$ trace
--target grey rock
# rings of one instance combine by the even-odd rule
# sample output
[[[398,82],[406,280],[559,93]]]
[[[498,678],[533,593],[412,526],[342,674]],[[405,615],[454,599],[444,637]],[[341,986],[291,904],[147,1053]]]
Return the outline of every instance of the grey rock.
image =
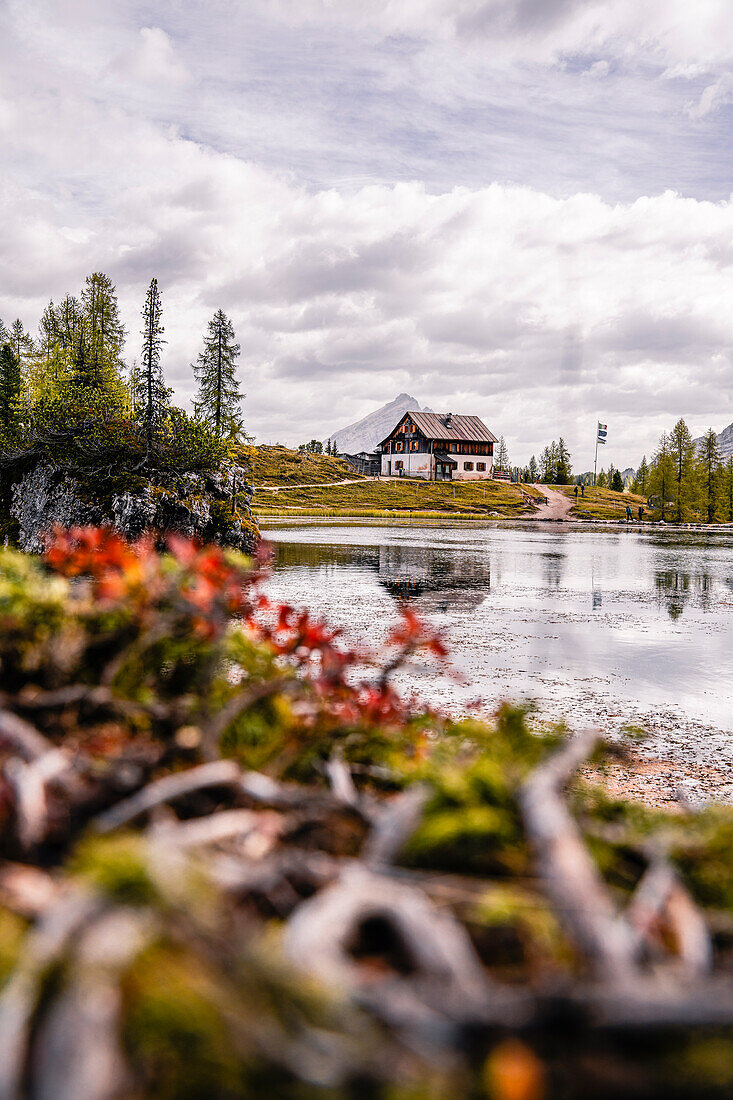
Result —
[[[161,472],[136,491],[127,491],[114,495],[108,509],[86,499],[72,477],[48,465],[40,465],[22,476],[13,488],[11,510],[19,525],[19,547],[27,552],[40,552],[43,548],[43,536],[57,526],[110,525],[129,540],[138,539],[147,529],[162,533],[174,532],[205,542],[214,542],[246,552],[252,552],[257,535],[249,506],[251,492],[244,467],[226,462],[217,472],[172,474]],[[236,518],[227,524],[221,523],[221,508],[218,517],[214,515],[214,505],[230,502],[235,491],[237,495],[237,511],[246,522]]]
[[[37,554],[43,550],[44,538],[56,526],[68,527],[101,523],[105,519],[101,509],[82,500],[77,494],[74,482],[49,465],[41,464],[25,475],[13,486],[10,512],[19,522],[19,549]]]

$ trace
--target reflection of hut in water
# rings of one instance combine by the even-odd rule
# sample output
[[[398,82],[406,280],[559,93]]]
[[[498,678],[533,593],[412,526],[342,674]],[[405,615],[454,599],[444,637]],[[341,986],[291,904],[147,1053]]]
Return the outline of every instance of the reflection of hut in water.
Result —
[[[446,553],[426,547],[402,546],[381,546],[379,552],[379,580],[383,587],[397,600],[411,600],[426,614],[454,609],[473,610],[483,602],[491,587],[489,563],[479,558],[471,558],[463,554],[453,557]]]

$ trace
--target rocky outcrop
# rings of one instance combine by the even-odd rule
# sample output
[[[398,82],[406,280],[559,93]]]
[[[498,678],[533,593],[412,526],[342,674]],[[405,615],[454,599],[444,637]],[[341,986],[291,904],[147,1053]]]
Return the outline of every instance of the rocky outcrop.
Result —
[[[245,552],[251,552],[258,537],[258,531],[249,506],[251,496],[245,468],[231,462],[224,462],[217,471],[174,473],[158,471],[145,477],[130,476],[130,487],[96,493],[88,477],[81,479],[50,464],[40,464],[22,475],[13,487],[10,511],[18,526],[18,546],[27,552],[41,552],[45,534],[55,526],[110,525],[127,538],[136,539],[149,529],[161,533],[175,532],[206,542],[213,542]]]

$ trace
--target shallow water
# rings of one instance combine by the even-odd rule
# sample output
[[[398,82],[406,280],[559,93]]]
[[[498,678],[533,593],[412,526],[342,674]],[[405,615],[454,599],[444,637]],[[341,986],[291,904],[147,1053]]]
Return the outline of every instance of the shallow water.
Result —
[[[730,532],[598,531],[525,524],[480,529],[371,526],[280,526],[264,532],[277,551],[269,593],[289,602],[306,605],[344,628],[348,636],[378,646],[396,617],[397,601],[405,599],[444,630],[461,683],[432,669],[414,668],[402,678],[424,698],[459,712],[480,696],[488,710],[503,698],[536,700],[544,719],[565,719],[573,727],[591,723],[613,732],[634,723],[652,732],[649,749],[723,767],[733,762],[733,536]]]

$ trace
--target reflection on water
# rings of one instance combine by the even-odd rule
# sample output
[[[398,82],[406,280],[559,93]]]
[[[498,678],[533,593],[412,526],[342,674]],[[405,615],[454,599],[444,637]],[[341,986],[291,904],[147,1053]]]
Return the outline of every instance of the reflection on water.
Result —
[[[442,626],[467,684],[460,688],[447,678],[415,678],[419,687],[459,706],[471,698],[534,697],[552,714],[616,725],[657,716],[668,723],[682,719],[723,730],[733,729],[733,538],[729,533],[675,532],[598,532],[525,525],[487,529],[372,527],[283,527],[265,533],[277,548],[271,591],[291,603],[308,603],[356,637],[379,643],[393,621],[396,601],[407,600]]]
[[[709,573],[704,572],[693,574],[683,571],[676,570],[656,571],[655,578],[656,588],[666,605],[670,617],[676,621],[682,614],[686,602],[692,594],[706,607],[711,594],[712,579]]]

